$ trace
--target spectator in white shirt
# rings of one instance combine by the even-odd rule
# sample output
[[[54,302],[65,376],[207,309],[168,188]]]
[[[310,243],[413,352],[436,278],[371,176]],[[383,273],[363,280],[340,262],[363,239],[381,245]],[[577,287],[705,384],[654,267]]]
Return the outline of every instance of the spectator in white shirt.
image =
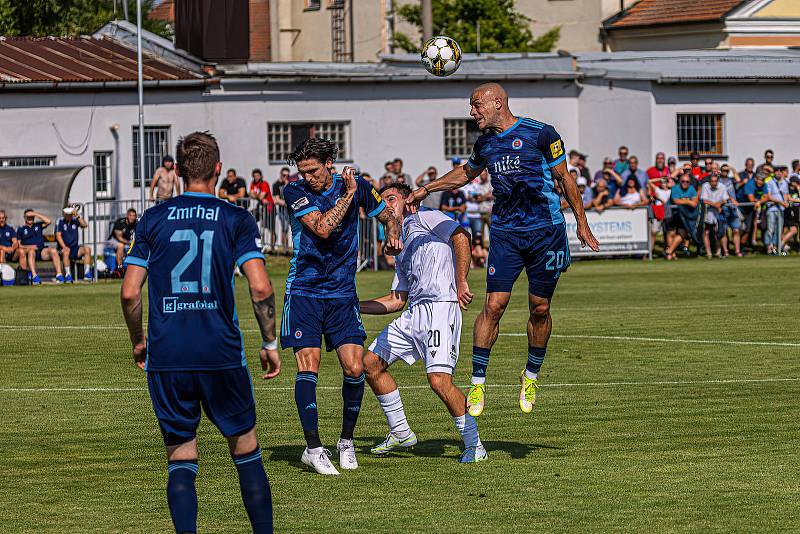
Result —
[[[629,209],[633,209],[637,207],[645,206],[650,203],[641,188],[638,179],[631,174],[626,180],[622,189],[618,190],[614,198],[614,205],[625,207]]]
[[[712,171],[707,182],[703,183],[701,190],[700,197],[706,209],[704,221],[703,241],[707,259],[711,259],[712,255],[710,239],[713,234],[715,236],[716,252],[717,257],[722,257],[721,248],[721,240],[716,238],[716,232],[718,224],[722,224],[722,211],[723,207],[731,198],[726,187],[722,186],[720,183],[719,169],[717,165],[716,171]]]

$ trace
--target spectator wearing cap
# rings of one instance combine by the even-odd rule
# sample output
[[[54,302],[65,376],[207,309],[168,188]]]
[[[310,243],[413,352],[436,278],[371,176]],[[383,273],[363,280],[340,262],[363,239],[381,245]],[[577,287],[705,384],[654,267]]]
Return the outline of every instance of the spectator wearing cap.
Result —
[[[633,175],[629,175],[625,181],[624,187],[616,192],[614,199],[614,205],[631,209],[648,205],[649,201],[641,187],[637,178]]]
[[[800,176],[792,175],[789,180],[788,194],[786,198],[788,206],[784,213],[784,230],[782,239],[781,253],[786,256],[790,250],[789,242],[798,236],[798,228],[800,225]]]
[[[613,169],[616,173],[620,175],[629,168],[628,155],[629,151],[627,146],[620,146],[618,150],[618,159],[613,162]]]
[[[593,196],[592,207],[596,212],[601,213],[606,209],[614,205],[614,197],[608,188],[608,182],[602,177],[595,181],[595,186],[593,192]]]
[[[638,182],[640,189],[645,189],[649,180],[648,175],[645,171],[638,167],[638,157],[634,155],[629,158],[629,168],[620,175],[624,183],[630,177],[634,177]]]
[[[2,264],[19,260],[19,253],[18,242],[15,229],[11,226],[7,224],[7,215],[5,210],[0,210],[0,264]]]
[[[769,171],[765,168],[769,167],[770,172],[774,165],[773,163],[774,159],[774,151],[771,149],[767,149],[764,154],[764,162],[758,165],[755,170],[756,173],[763,171]],[[766,173],[769,174],[769,172]]]
[[[41,285],[41,280],[37,272],[37,261],[51,261],[56,271],[56,281],[60,284],[66,283],[62,271],[62,264],[57,250],[44,246],[44,229],[51,224],[51,220],[44,215],[31,209],[27,209],[24,213],[24,224],[17,229],[17,236],[20,252],[20,268],[30,271],[29,275],[32,285]]]
[[[693,152],[690,154],[688,171],[695,179],[695,180],[699,181],[704,173],[702,168],[699,163],[700,161],[700,156],[698,152]]]
[[[764,240],[768,255],[779,255],[781,248],[781,239],[784,223],[784,212],[788,205],[786,198],[788,195],[788,181],[784,179],[783,173],[783,169],[779,169],[775,174],[773,179],[766,183],[767,187],[767,199],[766,209],[767,229],[764,236]]]
[[[667,167],[671,178],[675,179],[680,169],[677,165],[678,162],[676,157],[670,156],[667,160]]]
[[[666,158],[664,152],[658,152],[655,157],[655,161],[653,166],[647,169],[646,173],[649,181],[659,180],[663,178],[670,177],[671,173],[666,164]]]
[[[231,203],[238,205],[241,199],[243,199],[246,195],[247,185],[244,179],[238,176],[236,170],[231,168],[226,171],[226,177],[219,186],[218,193],[219,198],[224,199]]]
[[[55,235],[57,243],[57,249],[61,256],[65,273],[65,281],[73,284],[73,278],[71,274],[71,264],[80,258],[85,266],[84,278],[87,282],[93,279],[91,250],[86,246],[79,246],[79,237],[80,229],[85,229],[88,225],[80,214],[80,205],[72,205],[63,209],[63,217],[56,222]]]
[[[667,230],[667,246],[665,250],[665,257],[668,261],[677,259],[675,252],[678,246],[684,243],[688,244],[697,231],[697,209],[699,202],[699,192],[693,187],[691,174],[687,172],[681,175],[677,185],[673,186],[670,193],[670,218],[666,224]]]
[[[582,176],[580,176],[575,180],[581,195],[583,205],[585,210],[591,209],[593,206],[594,195],[592,189],[588,186],[588,182],[586,178]]]
[[[162,159],[161,165],[155,172],[151,180],[149,199],[158,203],[163,202],[173,197],[181,194],[181,190],[180,181],[175,171],[175,166],[174,159],[169,155],[165,155]]]

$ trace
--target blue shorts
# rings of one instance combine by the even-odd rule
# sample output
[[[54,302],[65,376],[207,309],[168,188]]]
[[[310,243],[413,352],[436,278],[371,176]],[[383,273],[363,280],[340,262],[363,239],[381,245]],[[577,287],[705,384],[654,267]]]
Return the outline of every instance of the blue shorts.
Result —
[[[79,245],[74,247],[70,247],[70,253],[69,258],[71,262],[76,262],[79,258],[79,254],[78,254],[81,247]],[[61,257],[63,253],[63,249],[60,247],[58,247],[58,252],[60,257]]]
[[[724,206],[722,212],[719,216],[724,224],[719,225],[720,227],[720,231],[724,231],[727,227],[733,230],[741,230],[741,221],[739,217],[739,210],[733,207]]]
[[[166,446],[177,445],[194,439],[201,416],[201,409],[226,438],[244,434],[255,426],[256,418],[253,384],[247,366],[237,368],[214,371],[147,371],[148,387],[154,411]]]
[[[296,350],[303,348],[317,348],[322,346],[323,335],[327,352],[346,344],[363,345],[366,337],[359,310],[359,302],[357,297],[333,298],[320,298],[295,295],[288,295],[285,300],[281,324],[281,346],[285,349],[290,347]]]
[[[528,232],[517,232],[493,228],[491,232],[487,274],[487,292],[511,292],[514,284],[524,267],[528,278],[529,294],[550,299],[554,292],[561,273],[565,272],[571,263],[565,225],[561,224],[542,228]]]

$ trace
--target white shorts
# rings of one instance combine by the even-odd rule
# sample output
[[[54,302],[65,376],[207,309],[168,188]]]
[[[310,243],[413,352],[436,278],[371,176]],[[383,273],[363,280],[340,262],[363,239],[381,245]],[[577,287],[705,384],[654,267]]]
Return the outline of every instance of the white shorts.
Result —
[[[400,358],[409,365],[420,359],[424,361],[427,373],[439,372],[453,375],[459,354],[459,346],[462,321],[461,311],[457,302],[428,302],[418,304],[406,310],[383,330],[368,348],[390,365]]]

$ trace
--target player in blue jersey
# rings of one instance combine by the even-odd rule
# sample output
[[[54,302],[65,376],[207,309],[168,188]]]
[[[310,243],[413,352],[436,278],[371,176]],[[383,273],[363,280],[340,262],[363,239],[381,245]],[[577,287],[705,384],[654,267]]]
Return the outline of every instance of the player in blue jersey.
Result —
[[[339,475],[319,437],[316,389],[323,337],[328,351],[335,348],[343,371],[343,418],[340,438],[337,445],[340,467],[344,469],[358,468],[353,441],[353,434],[362,402],[364,383],[362,356],[366,335],[361,320],[355,282],[358,248],[359,211],[362,207],[368,217],[375,217],[387,226],[386,250],[388,254],[397,254],[402,246],[399,236],[399,225],[378,193],[369,182],[356,175],[352,168],[345,167],[341,175],[330,172],[339,150],[335,143],[327,139],[312,138],[298,146],[289,157],[289,163],[297,166],[301,179],[285,186],[284,197],[290,212],[294,253],[286,283],[286,291],[281,326],[281,345],[294,351],[298,368],[295,386],[295,399],[307,446],[300,460],[320,474]]]
[[[261,364],[267,379],[279,375],[281,363],[277,349],[274,293],[265,269],[258,229],[250,213],[215,197],[215,187],[221,168],[218,145],[212,135],[196,132],[185,137],[177,144],[177,169],[184,182],[185,192],[146,211],[140,219],[126,262],[127,269],[121,292],[122,307],[130,335],[135,363],[146,372],[151,401],[162,433],[168,460],[167,498],[176,533],[197,532],[197,495],[194,482],[198,472],[196,432],[202,410],[226,438],[238,474],[241,493],[254,533],[272,533],[272,504],[270,488],[255,430],[256,417],[254,395],[234,300],[234,265],[238,265],[247,278],[254,311],[262,336]],[[149,299],[147,337],[143,331],[141,288],[147,278]]]
[[[79,235],[80,229],[88,227],[87,222],[80,216],[80,205],[72,205],[63,209],[63,217],[57,221],[55,235],[58,246],[57,248],[62,257],[66,283],[74,283],[71,274],[71,263],[81,258],[86,269],[84,273],[84,279],[88,281],[93,279],[91,250],[87,246],[79,246]]]
[[[589,228],[575,179],[567,171],[563,141],[552,126],[532,119],[515,117],[509,109],[507,93],[499,84],[490,83],[476,87],[471,96],[471,115],[485,133],[478,138],[466,166],[457,167],[439,179],[419,188],[406,200],[410,204],[423,200],[429,193],[463,187],[486,169],[490,172],[495,200],[492,213],[490,250],[488,259],[486,300],[482,311],[475,321],[472,366],[472,383],[467,398],[468,412],[476,418],[482,413],[485,405],[485,383],[490,351],[499,334],[499,323],[509,302],[513,285],[524,267],[528,280],[529,306],[527,363],[520,376],[519,406],[524,413],[531,413],[534,404],[539,374],[552,328],[550,303],[560,275],[570,264],[565,220],[561,210],[557,184],[572,209],[577,222],[577,236],[581,244],[597,252],[599,244]]]

